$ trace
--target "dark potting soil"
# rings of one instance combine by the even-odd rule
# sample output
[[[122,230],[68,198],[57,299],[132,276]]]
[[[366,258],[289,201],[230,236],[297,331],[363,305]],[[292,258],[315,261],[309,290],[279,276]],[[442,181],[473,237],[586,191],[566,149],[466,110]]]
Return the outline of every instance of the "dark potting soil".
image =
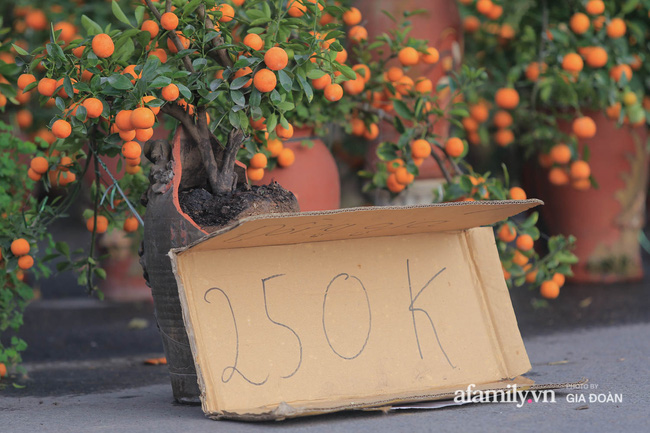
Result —
[[[299,208],[294,194],[281,187],[278,183],[274,182],[268,185],[253,186],[249,189],[239,188],[232,193],[215,195],[202,188],[179,192],[179,203],[182,210],[199,225],[205,229],[215,229],[226,225],[236,220],[255,215],[270,213],[298,212]]]

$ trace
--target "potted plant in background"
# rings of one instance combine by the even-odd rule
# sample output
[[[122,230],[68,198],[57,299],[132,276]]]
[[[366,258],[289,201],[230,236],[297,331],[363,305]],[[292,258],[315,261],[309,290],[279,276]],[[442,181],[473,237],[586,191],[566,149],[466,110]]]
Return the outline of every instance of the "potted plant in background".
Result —
[[[394,1],[384,0],[373,1],[359,0],[353,3],[365,17],[364,24],[368,31],[369,39],[373,41],[378,38],[386,38],[394,27],[397,17],[406,16],[408,21],[403,22],[403,28],[409,37],[427,41],[427,45],[437,51],[437,61],[422,62],[409,68],[407,75],[414,80],[426,78],[433,84],[433,88],[438,90],[439,106],[444,108],[451,100],[451,92],[447,91],[450,71],[458,71],[462,61],[463,37],[461,21],[456,0],[441,0],[437,1],[423,0]],[[392,198],[393,203],[408,204],[430,203],[434,198],[433,192],[439,190],[445,181],[443,173],[434,159],[426,158],[420,167],[414,183],[402,194],[397,197],[398,203]],[[379,122],[379,141],[396,141],[399,134],[389,122]],[[443,142],[449,136],[450,121],[440,116],[434,123],[435,131]],[[391,197],[380,190],[375,190],[375,200],[378,204],[391,202]],[[375,147],[370,147],[368,155],[368,167],[372,168],[377,159]],[[395,56],[386,63],[386,71],[403,66]],[[372,56],[376,61],[379,56]]]
[[[390,195],[392,202],[407,203],[417,199],[439,201],[525,199],[527,195],[521,187],[511,187],[507,168],[502,179],[491,176],[490,172],[478,174],[464,160],[468,155],[467,142],[458,137],[458,130],[447,131],[446,124],[461,128],[477,113],[476,107],[464,101],[484,88],[485,71],[464,66],[456,72],[450,67],[435,87],[430,79],[412,74],[423,64],[435,64],[440,56],[435,48],[428,46],[427,42],[408,37],[410,21],[406,20],[374,41],[362,42],[352,51],[352,55],[365,59],[372,72],[364,88],[367,92],[355,97],[362,99],[372,97],[366,108],[355,113],[351,121],[351,133],[371,140],[380,139],[375,149],[374,169],[362,171],[361,176],[367,179],[365,190],[382,190]],[[527,285],[540,289],[541,297],[553,299],[558,296],[566,275],[571,275],[571,265],[576,262],[576,257],[570,253],[574,241],[572,237],[554,236],[541,243],[546,249],[545,253],[535,251],[533,247],[541,235],[536,226],[539,214],[533,213],[525,221],[510,219],[494,228],[507,282],[515,286]],[[420,170],[427,162],[438,170],[444,180],[433,192],[403,196],[413,187]],[[398,133],[380,137],[379,121],[384,121]],[[375,61],[369,47],[382,48],[388,55]],[[409,20],[412,14],[404,13]],[[541,306],[546,301],[536,301]]]
[[[36,258],[39,247],[33,242],[45,240],[53,247],[54,243],[44,224],[53,217],[50,206],[65,206],[63,202],[41,203],[30,193],[35,182],[29,175],[24,161],[28,161],[37,148],[35,144],[24,141],[12,134],[10,125],[0,121],[0,152],[3,156],[0,160],[0,212],[3,216],[0,220],[0,293],[0,332],[3,337],[0,341],[0,380],[7,375],[7,368],[22,363],[21,352],[25,350],[27,343],[15,334],[23,322],[23,313],[34,292],[25,274],[30,271],[30,277],[47,277],[51,271]]]
[[[332,137],[336,127],[365,140],[362,146],[367,147],[368,164],[372,166],[378,161],[377,154],[378,138],[386,139],[389,135],[397,141],[404,129],[397,131],[392,124],[393,117],[401,117],[404,125],[408,125],[408,119],[402,118],[403,111],[395,112],[391,98],[400,98],[399,108],[418,99],[429,116],[437,134],[446,137],[449,123],[448,118],[455,108],[450,102],[449,75],[440,73],[443,64],[453,65],[451,51],[459,52],[457,45],[453,45],[447,37],[440,45],[448,51],[443,51],[444,59],[440,61],[440,53],[436,47],[430,46],[426,39],[417,39],[413,36],[423,32],[413,31],[413,23],[424,21],[417,13],[405,12],[396,17],[386,12],[390,18],[383,34],[377,34],[375,22],[365,19],[360,10],[352,6],[340,18],[348,35],[340,40],[342,47],[335,60],[349,63],[358,77],[343,84],[344,97],[333,105],[325,92],[316,92],[312,101],[303,100],[287,117],[292,125],[300,126],[296,131],[297,141],[305,144],[287,143],[292,152],[302,155],[290,169],[283,169],[282,156],[271,154],[270,167],[278,165],[280,169],[269,171],[259,183],[266,183],[274,178],[297,194],[302,210],[320,210],[338,207],[339,191],[334,174],[334,161],[325,151],[321,138]],[[433,159],[424,154],[418,172],[418,179],[431,177],[436,173],[443,176]],[[309,77],[315,90],[324,90],[332,81],[332,77],[315,71]],[[420,203],[431,203],[431,189],[427,183],[425,197]],[[303,200],[324,200],[314,205],[302,206]],[[363,23],[370,24],[377,35],[371,36]],[[330,60],[316,55],[313,61],[319,64]],[[331,22],[334,18],[326,13],[320,22]],[[464,86],[455,90],[456,96],[464,91]],[[264,130],[264,122],[252,121]],[[323,41],[324,46],[328,46],[335,38]],[[434,32],[445,33],[437,27]],[[408,195],[413,196],[412,186]],[[419,14],[429,13],[421,10]],[[462,86],[470,85],[469,81]]]
[[[648,99],[646,95],[648,46],[647,41],[648,8],[639,2],[621,2],[593,0],[570,6],[560,3],[523,1],[503,2],[480,1],[461,1],[466,33],[466,64],[486,69],[489,83],[469,98],[471,117],[464,125],[466,136],[473,144],[489,144],[506,148],[498,153],[507,158],[531,158],[530,165],[522,173],[531,193],[545,201],[542,211],[545,223],[551,233],[570,233],[576,235],[576,253],[581,260],[574,268],[576,281],[622,281],[642,278],[639,236],[644,223],[644,201],[647,196],[648,158],[646,114]]]

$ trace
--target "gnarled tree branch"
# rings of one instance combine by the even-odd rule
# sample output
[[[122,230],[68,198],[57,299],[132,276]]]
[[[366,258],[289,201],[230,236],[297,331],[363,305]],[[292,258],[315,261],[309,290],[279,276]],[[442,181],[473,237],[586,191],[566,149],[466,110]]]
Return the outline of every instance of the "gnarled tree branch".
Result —
[[[207,125],[207,114],[205,106],[197,107],[197,117],[199,134],[200,138],[197,142],[208,177],[208,180],[212,190],[213,194],[228,192],[232,191],[232,186],[224,190],[222,184],[223,173],[220,173],[217,164],[211,143],[211,134]]]
[[[199,142],[200,140],[200,134],[196,124],[193,121],[190,115],[180,106],[176,104],[172,103],[167,103],[161,106],[161,112],[165,114],[169,115],[180,121],[194,141]]]
[[[175,31],[170,31],[169,36],[179,52],[183,50],[184,48],[178,36]],[[146,0],[146,4],[159,23],[161,19],[161,15],[151,0]],[[189,56],[184,56],[182,58],[185,68],[189,72],[194,73],[195,71],[190,60]],[[166,6],[166,11],[170,12],[171,8],[171,1],[167,1]]]
[[[217,50],[212,50],[207,53],[210,57],[214,59],[217,63],[224,67],[232,67],[233,63],[227,52],[227,50],[223,49],[215,49]],[[203,20],[206,29],[214,29],[214,23],[206,13],[204,5],[200,5],[197,10],[199,18]],[[223,38],[219,36],[212,39],[211,42],[214,48],[218,47],[224,43]]]
[[[239,150],[244,139],[244,135],[241,129],[236,128],[231,130],[228,136],[228,142],[224,151],[221,175],[219,179],[220,187],[229,191],[235,188],[237,183],[237,175],[235,172],[236,157],[238,150]]]

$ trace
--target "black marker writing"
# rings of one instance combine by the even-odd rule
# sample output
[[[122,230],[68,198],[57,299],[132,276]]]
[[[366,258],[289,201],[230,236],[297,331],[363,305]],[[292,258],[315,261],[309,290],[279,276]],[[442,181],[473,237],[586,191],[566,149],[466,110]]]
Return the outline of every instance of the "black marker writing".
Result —
[[[329,346],[334,353],[343,359],[350,360],[357,358],[362,353],[366,346],[370,336],[372,321],[371,309],[367,291],[360,279],[355,276],[351,276],[345,273],[341,273],[331,280],[326,289],[323,301],[323,313],[322,320],[325,337]],[[333,346],[329,338],[325,321],[327,302],[327,296],[332,285],[341,277],[345,277],[344,280],[351,278],[357,281],[362,289],[366,299],[368,310],[368,331],[364,342],[362,346],[356,354],[350,356],[346,356],[340,353]]]
[[[421,349],[417,326],[415,318],[415,312],[420,312],[425,314],[430,323],[439,347],[446,359],[449,365],[453,368],[455,368],[445,351],[440,341],[436,328],[430,315],[425,309],[415,307],[414,305],[418,298],[423,292],[440,274],[446,270],[446,267],[443,268],[434,275],[417,293],[414,298],[411,282],[410,267],[408,258],[406,262],[410,297],[409,311],[411,311],[414,330],[418,348],[421,359],[423,359],[422,349]]]
[[[253,385],[260,386],[266,383],[269,377],[268,375],[263,381],[259,382],[252,381],[243,374],[237,367],[239,356],[239,338],[236,318],[229,298],[225,291],[219,288],[211,288],[204,293],[204,302],[210,303],[211,302],[207,299],[209,294],[214,291],[217,291],[222,294],[225,298],[229,307],[234,326],[236,342],[235,359],[232,365],[225,368],[222,372],[222,382],[227,383],[231,380],[235,373],[239,374],[246,381]]]
[[[294,370],[289,374],[285,376],[282,376],[282,378],[288,378],[293,376],[299,369],[301,365],[303,356],[303,352],[302,343],[300,338],[298,334],[290,327],[284,324],[279,322],[272,319],[269,313],[268,307],[266,287],[266,282],[275,278],[280,277],[285,275],[283,274],[278,274],[262,279],[262,285],[264,301],[265,310],[267,318],[274,324],[281,327],[285,328],[291,332],[296,338],[298,343],[299,349],[299,359],[297,364]]]

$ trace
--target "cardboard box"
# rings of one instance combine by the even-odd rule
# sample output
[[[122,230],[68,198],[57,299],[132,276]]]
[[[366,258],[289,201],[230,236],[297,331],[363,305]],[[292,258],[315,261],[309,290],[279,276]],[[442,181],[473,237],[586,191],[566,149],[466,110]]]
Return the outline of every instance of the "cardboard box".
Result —
[[[254,420],[277,419],[357,408],[384,407],[391,404],[453,397],[454,391],[475,383],[478,389],[501,389],[513,384],[527,386],[533,382],[520,376],[531,368],[517,325],[491,227],[484,227],[541,204],[540,200],[456,203],[404,208],[374,207],[249,218],[210,235],[190,246],[170,252],[202,394],[203,409],[209,417]]]

